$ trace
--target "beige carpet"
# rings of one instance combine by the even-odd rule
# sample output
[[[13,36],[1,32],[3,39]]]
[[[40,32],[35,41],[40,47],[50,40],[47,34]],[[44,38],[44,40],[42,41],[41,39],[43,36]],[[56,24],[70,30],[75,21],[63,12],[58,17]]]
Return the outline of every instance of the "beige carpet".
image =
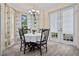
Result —
[[[46,53],[44,48],[43,50],[43,56],[79,56],[79,49],[78,49],[75,47],[63,44],[54,42],[50,40],[48,42],[48,52]],[[18,45],[14,45],[13,47],[7,49],[3,54],[3,56],[40,56],[40,52],[37,50],[29,52],[27,49],[26,54],[25,53],[24,55],[22,50],[21,52],[19,46],[20,48],[20,44],[16,44]]]

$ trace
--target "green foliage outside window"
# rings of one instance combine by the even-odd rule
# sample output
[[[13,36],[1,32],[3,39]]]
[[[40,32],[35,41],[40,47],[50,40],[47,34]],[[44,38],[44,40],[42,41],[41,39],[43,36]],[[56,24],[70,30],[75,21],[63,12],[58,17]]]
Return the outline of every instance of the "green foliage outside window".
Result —
[[[58,33],[54,32],[52,32],[51,35],[52,37],[57,38],[58,38]]]
[[[21,24],[24,29],[24,34],[25,33],[27,33],[27,31],[25,29],[27,29],[27,16],[26,15],[22,15],[21,18]]]
[[[22,23],[21,23],[23,27],[27,27],[27,16],[26,15],[22,15],[21,20]]]

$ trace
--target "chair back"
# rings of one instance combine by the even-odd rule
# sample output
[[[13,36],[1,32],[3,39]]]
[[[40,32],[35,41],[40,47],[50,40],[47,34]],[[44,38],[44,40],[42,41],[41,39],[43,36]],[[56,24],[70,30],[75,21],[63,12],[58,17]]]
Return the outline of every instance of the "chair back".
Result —
[[[42,31],[42,29],[39,29],[39,33],[43,32]]]
[[[49,29],[42,29],[41,36],[41,42],[42,42],[46,41],[47,42],[49,34]]]
[[[20,39],[23,41],[25,41],[25,37],[24,34],[23,29],[18,29],[19,31]]]

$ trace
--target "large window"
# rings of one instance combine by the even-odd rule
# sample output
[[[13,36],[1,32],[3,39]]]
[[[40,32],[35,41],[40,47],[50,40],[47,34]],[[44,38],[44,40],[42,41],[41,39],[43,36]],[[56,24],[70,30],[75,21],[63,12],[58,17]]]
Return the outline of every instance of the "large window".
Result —
[[[38,32],[39,28],[39,15],[37,14],[28,14],[27,17],[28,21],[27,19],[27,25],[28,29],[32,30],[31,31],[31,33],[33,29],[34,30]]]
[[[58,16],[57,18],[57,12],[52,12],[54,13],[50,13],[49,17],[50,15],[50,23],[51,29],[50,27],[51,32],[58,32],[57,27],[57,22],[58,18],[57,20]]]
[[[21,23],[24,28],[27,28],[27,16],[26,15],[22,15],[21,18]]]
[[[63,9],[62,15],[63,23],[63,28],[62,26],[63,30],[63,39],[69,41],[73,41],[73,25],[74,13],[73,15],[74,11],[73,7],[70,7],[68,8]]]
[[[14,30],[15,30],[14,27],[15,14],[15,10],[6,4],[5,5],[5,22],[4,20],[5,24],[4,22],[5,26],[5,37],[4,44],[5,48],[6,48],[14,44],[15,39],[14,38],[14,33],[15,35]]]
[[[50,25],[50,30],[52,33],[52,37],[53,37],[57,38],[58,36],[59,25],[58,25],[60,22],[60,11],[57,11],[49,13]]]
[[[63,9],[63,14],[62,12],[63,18],[62,16],[63,20],[63,33],[68,33],[66,34],[70,33],[68,34],[73,34],[73,8],[71,7],[69,8],[67,8]]]
[[[50,24],[50,30],[52,34],[52,37],[59,37],[59,36],[63,37],[64,40],[66,40],[66,41],[73,41],[73,20],[74,20],[74,14],[73,14],[74,13],[74,7],[71,6],[71,7],[67,7],[60,10],[59,10],[49,13],[49,19],[50,21],[49,21],[50,23],[49,23]],[[58,35],[60,35],[58,36]],[[60,34],[59,34],[60,33]]]

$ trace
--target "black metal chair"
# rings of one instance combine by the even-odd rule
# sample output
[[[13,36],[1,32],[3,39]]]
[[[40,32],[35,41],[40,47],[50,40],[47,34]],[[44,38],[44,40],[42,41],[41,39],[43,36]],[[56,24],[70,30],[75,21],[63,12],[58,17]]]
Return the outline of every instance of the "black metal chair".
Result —
[[[21,40],[20,51],[22,51],[23,44],[24,42],[22,41],[24,41],[22,36],[23,36],[22,28],[21,30],[19,27],[18,31],[19,29],[19,35]]]
[[[42,29],[39,29],[39,33],[43,32],[42,31]]]
[[[22,51],[23,46],[24,48],[24,53],[25,55],[26,46],[29,45],[29,44],[30,43],[25,41],[25,37],[24,34],[23,29],[19,29],[19,33],[21,41],[20,51]]]
[[[42,55],[42,45],[45,49],[46,47],[46,53],[47,51],[47,42],[49,34],[49,29],[42,29],[41,33],[41,37],[40,41],[38,41],[34,43],[33,43],[35,47],[37,47],[40,51],[40,55]]]

